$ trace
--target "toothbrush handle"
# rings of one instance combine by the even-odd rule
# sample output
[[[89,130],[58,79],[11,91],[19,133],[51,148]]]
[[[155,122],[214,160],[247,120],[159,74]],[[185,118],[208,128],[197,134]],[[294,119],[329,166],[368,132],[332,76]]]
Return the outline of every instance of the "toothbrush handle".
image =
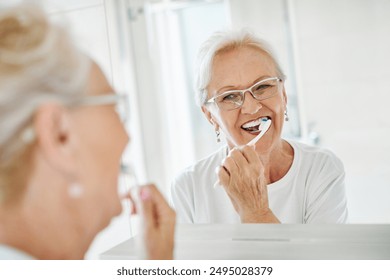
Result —
[[[268,130],[270,126],[271,122],[271,120],[266,120],[268,121],[262,122],[260,126],[261,130],[260,134],[258,135],[253,139],[249,142],[246,144],[250,146],[252,145],[255,145],[263,136]]]

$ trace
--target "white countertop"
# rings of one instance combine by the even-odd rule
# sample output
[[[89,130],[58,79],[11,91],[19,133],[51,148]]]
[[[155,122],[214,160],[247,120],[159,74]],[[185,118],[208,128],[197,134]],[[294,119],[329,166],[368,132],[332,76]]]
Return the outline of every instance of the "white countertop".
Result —
[[[390,225],[313,225],[285,224],[281,225],[269,224],[185,224],[177,226],[175,240],[175,259],[182,259],[314,259],[390,259]],[[137,245],[136,238],[132,238],[101,254],[101,259],[137,259]]]

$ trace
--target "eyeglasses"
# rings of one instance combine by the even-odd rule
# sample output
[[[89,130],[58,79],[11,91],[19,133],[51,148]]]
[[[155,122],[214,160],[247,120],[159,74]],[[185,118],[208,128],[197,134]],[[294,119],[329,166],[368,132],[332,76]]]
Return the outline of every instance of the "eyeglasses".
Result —
[[[66,105],[70,107],[89,106],[115,105],[115,109],[122,122],[126,122],[129,118],[130,111],[129,108],[129,104],[128,95],[124,94],[120,94],[108,93],[108,94],[92,96],[84,96],[78,99],[72,101],[66,104]]]
[[[209,104],[214,103],[222,110],[227,110],[225,111],[233,110],[239,108],[243,105],[245,97],[245,92],[250,92],[253,98],[259,101],[267,99],[272,97],[279,93],[281,88],[280,84],[283,80],[275,76],[270,78],[267,78],[256,83],[250,87],[246,89],[240,90],[230,90],[217,95],[211,98],[205,102],[205,105]]]
[[[129,99],[128,101],[129,96],[125,94],[120,94],[108,93],[103,95],[89,96],[81,96],[80,98],[73,100],[69,102],[64,102],[65,106],[71,107],[92,106],[115,105],[115,109],[119,117],[124,125],[129,118],[130,111],[129,110]],[[35,134],[34,130],[32,126],[28,126],[21,134],[21,138],[24,143],[28,143],[32,142],[35,138]]]

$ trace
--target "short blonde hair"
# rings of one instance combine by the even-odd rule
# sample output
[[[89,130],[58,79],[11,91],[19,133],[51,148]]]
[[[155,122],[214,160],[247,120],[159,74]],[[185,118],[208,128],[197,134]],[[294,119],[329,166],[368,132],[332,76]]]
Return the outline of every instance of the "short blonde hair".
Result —
[[[14,162],[21,160],[23,152],[29,150],[28,144],[24,143],[20,134],[31,121],[37,107],[41,104],[48,101],[69,102],[83,94],[85,88],[91,60],[74,46],[65,28],[50,22],[47,15],[37,6],[29,4],[22,4],[6,9],[1,9],[0,14],[0,142],[0,195],[10,182],[10,173],[18,166],[18,171],[22,162]]]
[[[213,34],[202,44],[198,54],[198,58],[195,75],[195,83],[194,81],[196,95],[195,97],[197,105],[200,106],[204,105],[207,100],[207,91],[206,89],[211,80],[213,62],[216,55],[222,52],[243,47],[253,47],[268,55],[275,65],[278,77],[285,81],[286,77],[273,53],[267,43],[259,38],[247,29],[238,30],[220,31]]]

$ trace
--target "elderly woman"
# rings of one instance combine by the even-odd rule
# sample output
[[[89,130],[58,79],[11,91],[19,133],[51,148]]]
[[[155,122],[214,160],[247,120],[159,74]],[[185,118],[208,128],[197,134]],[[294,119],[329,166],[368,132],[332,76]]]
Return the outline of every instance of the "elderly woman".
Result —
[[[347,219],[347,207],[344,180],[345,175],[342,163],[331,151],[280,138],[284,122],[288,120],[287,109],[287,97],[284,85],[285,76],[278,63],[266,44],[247,31],[238,32],[220,32],[213,35],[202,46],[199,55],[199,68],[196,81],[198,103],[207,119],[213,127],[219,140],[220,131],[225,135],[227,145],[206,158],[187,168],[173,181],[171,194],[173,203],[178,215],[178,221],[185,223],[345,223]],[[271,121],[271,126],[261,139],[254,145],[246,145],[261,132],[260,124],[263,119]]]
[[[74,47],[66,32],[60,27],[50,23],[44,13],[38,7],[24,5],[0,11],[0,241],[0,259],[79,259],[83,258],[94,237],[109,224],[110,220],[122,211],[117,186],[121,155],[129,139],[115,107],[125,100],[120,96],[116,95],[99,67]],[[172,259],[175,214],[154,186],[148,185],[141,189],[140,195],[145,223],[145,237],[147,257],[153,259]]]

